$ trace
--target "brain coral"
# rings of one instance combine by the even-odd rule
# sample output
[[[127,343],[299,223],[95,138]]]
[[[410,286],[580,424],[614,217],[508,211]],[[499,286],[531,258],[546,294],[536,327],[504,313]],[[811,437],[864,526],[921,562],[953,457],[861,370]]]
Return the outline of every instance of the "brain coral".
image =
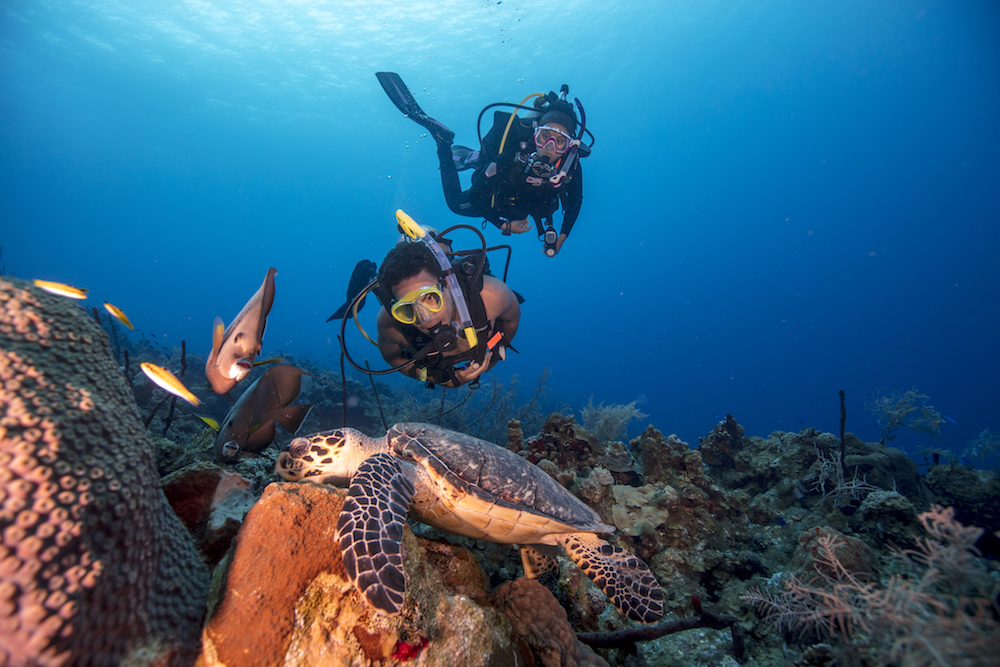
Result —
[[[208,573],[183,526],[170,509],[159,486],[150,443],[138,417],[132,395],[109,351],[106,335],[73,301],[46,293],[16,279],[0,278],[0,617],[0,665],[55,665],[180,664],[192,661],[198,647]]]

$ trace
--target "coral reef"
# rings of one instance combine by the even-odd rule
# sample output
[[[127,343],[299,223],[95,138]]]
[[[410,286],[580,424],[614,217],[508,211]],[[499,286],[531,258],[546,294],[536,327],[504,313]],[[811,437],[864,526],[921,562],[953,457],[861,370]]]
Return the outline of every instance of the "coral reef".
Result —
[[[849,538],[830,532],[819,534],[808,550],[812,561],[805,573],[789,575],[778,593],[752,588],[742,599],[758,608],[766,619],[789,631],[817,631],[830,638],[839,637],[847,641],[846,652],[875,664],[929,665],[934,664],[989,664],[1000,650],[1000,625],[994,617],[995,583],[984,563],[975,557],[973,546],[983,530],[967,528],[955,521],[953,511],[936,506],[919,517],[929,536],[917,540],[918,549],[896,552],[896,557],[909,563],[919,576],[894,576],[882,585],[876,584],[868,565],[870,555],[847,543]]]
[[[839,458],[840,444],[836,436],[808,428],[796,433],[775,432],[767,438],[745,437],[742,429],[731,417],[717,425],[701,442],[699,449],[713,480],[726,489],[740,489],[752,497],[750,515],[755,522],[764,524],[791,507],[813,508],[825,504],[839,507],[852,502],[856,508],[866,494],[876,490],[897,491],[919,506],[926,506],[931,497],[919,474],[916,464],[900,450],[877,443],[865,443],[850,433],[845,434],[846,466],[851,474],[851,479],[844,478]]]
[[[636,400],[626,404],[593,405],[593,395],[586,406],[580,410],[581,417],[584,428],[600,441],[605,442],[619,439],[626,436],[628,424],[634,420],[643,418],[647,416],[636,408]]]
[[[15,279],[0,279],[0,405],[0,535],[0,665],[111,665],[129,662],[187,665],[196,653],[208,574],[188,534],[167,503],[159,485],[150,441],[138,418],[130,389],[110,352],[107,337],[85,312],[67,299],[51,295]]]
[[[608,412],[632,413],[634,404],[585,407],[585,428],[564,414],[541,414],[547,372],[522,400],[518,383],[485,382],[479,391],[430,392],[378,386],[386,421],[426,420],[495,441],[534,463],[597,511],[617,532],[607,539],[645,559],[664,589],[667,617],[657,626],[631,627],[576,565],[561,556],[558,569],[539,581],[522,579],[517,548],[452,536],[414,522],[404,533],[408,590],[402,613],[387,617],[366,606],[346,579],[333,535],[345,492],[311,484],[273,483],[273,461],[288,434],[263,452],[220,467],[198,459],[212,444],[212,431],[182,404],[171,415],[165,395],[137,371],[141,360],[188,372],[187,383],[199,385],[201,361],[181,346],[168,349],[145,337],[134,344],[105,317],[110,343],[85,310],[11,280],[0,288],[0,461],[0,665],[119,664],[191,664],[202,641],[199,665],[273,664],[422,665],[733,665],[743,646],[740,626],[751,632],[745,646],[748,665],[929,664],[942,657],[952,664],[973,664],[997,652],[996,568],[977,553],[1000,527],[1000,474],[935,460],[925,474],[899,449],[811,430],[751,438],[730,414],[694,447],[651,426],[627,443]],[[339,374],[311,361],[282,355],[305,371],[301,400],[317,405],[301,429],[311,433],[347,423],[380,436],[383,422],[370,386],[349,377],[345,396]],[[890,438],[899,427],[935,434],[933,408],[914,390],[878,401]],[[207,395],[204,411],[220,417],[230,406],[229,398]],[[204,604],[207,573],[194,545],[215,568],[210,602]],[[988,453],[995,435],[986,430],[974,451]],[[586,632],[596,649],[584,647],[572,632]]]
[[[409,421],[431,423],[493,442],[503,442],[510,420],[519,420],[530,433],[538,429],[543,421],[540,406],[546,395],[549,371],[546,367],[536,380],[535,388],[526,402],[519,401],[521,383],[515,374],[507,384],[494,377],[485,378],[481,387],[475,388],[467,386],[456,390],[439,389],[439,393],[429,393],[425,388],[403,389],[396,392],[395,401],[387,406],[386,419],[388,424]],[[450,395],[456,396],[451,401],[447,400]]]
[[[939,503],[955,507],[957,519],[963,523],[984,528],[991,532],[1000,531],[1000,470],[975,470],[954,462],[930,468],[923,479]]]
[[[495,591],[495,598],[498,605],[511,620],[515,631],[532,649],[542,665],[549,667],[607,667],[608,663],[577,639],[567,619],[567,614],[550,591],[535,580],[521,578],[503,585]]]
[[[510,625],[502,615],[473,601],[485,599],[485,576],[473,559],[451,547],[418,541],[407,528],[404,533],[407,598],[402,613],[390,617],[369,608],[346,577],[334,533],[346,491],[306,483],[277,483],[270,485],[247,517],[224,573],[216,577],[215,593],[204,635],[204,665],[237,664],[253,655],[255,664],[313,665],[318,664],[363,665],[375,661],[386,666],[401,664],[418,657],[424,665],[469,665],[516,664]]]
[[[229,471],[211,462],[201,461],[192,464],[161,479],[161,486],[168,501],[178,516],[191,533],[206,562],[213,566],[219,562],[242,525],[243,518],[256,499],[250,490],[250,483],[240,475]]]

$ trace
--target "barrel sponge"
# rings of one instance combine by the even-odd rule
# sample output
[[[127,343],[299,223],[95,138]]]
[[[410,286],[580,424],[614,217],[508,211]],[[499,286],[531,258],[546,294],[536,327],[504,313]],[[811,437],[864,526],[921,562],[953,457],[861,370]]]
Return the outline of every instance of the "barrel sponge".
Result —
[[[588,646],[579,641],[568,621],[566,612],[547,588],[534,579],[520,578],[499,586],[493,594],[498,607],[509,617],[515,631],[528,645],[540,663],[548,667],[607,667],[607,663]]]
[[[209,574],[183,525],[172,512],[160,488],[149,440],[140,422],[132,394],[110,352],[106,335],[74,301],[46,293],[18,279],[4,277],[0,279],[0,665],[49,665],[190,664],[197,653]]]

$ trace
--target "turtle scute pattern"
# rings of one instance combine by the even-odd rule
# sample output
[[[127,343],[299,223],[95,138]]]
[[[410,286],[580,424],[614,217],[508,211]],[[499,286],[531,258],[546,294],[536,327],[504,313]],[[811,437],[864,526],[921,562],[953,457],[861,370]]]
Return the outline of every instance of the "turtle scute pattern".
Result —
[[[372,606],[389,614],[398,613],[402,606],[405,590],[405,580],[402,562],[402,538],[409,504],[415,490],[411,481],[403,475],[399,461],[390,454],[380,453],[366,459],[353,479],[337,523],[337,537],[341,548],[345,570],[357,589]]]
[[[469,435],[422,423],[399,423],[390,428],[388,437],[395,453],[402,458],[413,460],[454,489],[477,496],[488,502],[519,511],[526,510],[583,530],[592,530],[596,532],[613,532],[613,528],[603,523],[599,515],[573,495],[543,471],[507,449]]]

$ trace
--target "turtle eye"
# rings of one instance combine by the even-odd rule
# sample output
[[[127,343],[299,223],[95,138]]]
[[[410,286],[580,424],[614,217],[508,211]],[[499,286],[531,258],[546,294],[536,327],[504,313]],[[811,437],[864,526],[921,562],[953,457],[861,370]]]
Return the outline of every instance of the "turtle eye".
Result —
[[[296,458],[300,458],[310,450],[310,443],[308,439],[302,437],[293,439],[289,446],[289,450],[292,456]]]

